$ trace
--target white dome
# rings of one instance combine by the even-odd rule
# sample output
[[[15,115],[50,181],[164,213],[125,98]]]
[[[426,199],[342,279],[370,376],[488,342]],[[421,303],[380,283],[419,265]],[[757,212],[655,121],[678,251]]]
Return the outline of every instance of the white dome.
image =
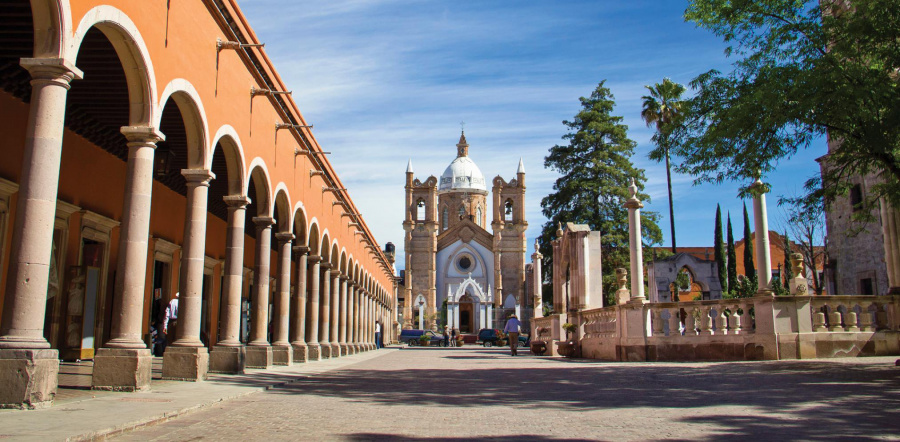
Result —
[[[442,192],[458,191],[459,192],[480,192],[487,193],[486,182],[484,176],[476,164],[467,156],[459,156],[450,164],[441,176],[438,190]]]

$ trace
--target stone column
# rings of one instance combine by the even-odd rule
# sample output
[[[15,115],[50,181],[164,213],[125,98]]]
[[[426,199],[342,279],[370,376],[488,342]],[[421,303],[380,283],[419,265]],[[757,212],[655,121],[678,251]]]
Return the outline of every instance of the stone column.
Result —
[[[765,195],[769,190],[759,179],[751,185],[749,189],[754,196],[753,204],[754,212],[754,221],[755,229],[758,290],[758,295],[773,295],[774,293],[771,289],[771,264],[766,204]]]
[[[543,317],[542,285],[542,262],[543,256],[539,251],[539,244],[536,238],[534,245],[534,253],[532,254],[533,272],[533,280],[534,294],[533,298],[534,312],[534,317],[539,318]]]
[[[219,341],[210,352],[210,372],[219,373],[239,374],[244,372],[244,363],[245,351],[240,339],[241,303],[242,299],[243,277],[244,244],[246,213],[246,207],[250,202],[249,198],[239,195],[223,197],[228,207],[228,224],[226,232],[226,252],[224,268],[223,291],[223,303],[220,307],[221,336]]]
[[[174,343],[166,348],[163,364],[163,379],[172,380],[201,381],[206,380],[209,366],[209,353],[199,338],[202,306],[203,286],[203,274],[205,259],[206,224],[209,182],[216,177],[211,171],[184,169],[182,173],[187,183],[183,252],[181,260],[181,275],[179,287],[178,324]]]
[[[319,323],[320,335],[320,340],[319,340],[321,356],[322,359],[327,359],[332,357],[331,349],[330,336],[331,329],[330,324],[331,273],[330,269],[334,266],[330,263],[324,262],[319,266],[323,269],[322,274],[320,296],[320,319]]]
[[[348,338],[347,336],[348,344],[348,351],[352,354],[358,353],[356,333],[356,313],[357,309],[356,302],[356,290],[357,284],[353,281],[348,281]]]
[[[294,362],[307,362],[306,329],[306,308],[307,296],[306,292],[307,282],[307,270],[308,260],[307,255],[310,248],[303,246],[298,246],[293,248],[297,253],[298,258],[297,267],[297,280],[295,284],[296,293],[294,299],[292,314],[293,329],[294,333],[291,337],[291,345],[293,348],[293,358]]]
[[[273,364],[273,351],[268,341],[267,335],[268,327],[269,289],[271,248],[271,230],[276,221],[271,217],[255,217],[251,219],[256,226],[256,249],[255,254],[254,285],[251,304],[252,311],[252,318],[250,340],[246,349],[246,367],[251,368],[269,369]]]
[[[374,301],[371,294],[366,298],[367,312],[366,328],[367,332],[367,340],[368,350],[374,350],[374,305]]]
[[[341,349],[339,341],[340,296],[340,289],[341,283],[340,279],[343,273],[338,270],[333,270],[331,276],[332,280],[331,287],[331,301],[330,334],[331,354],[333,358],[341,357]]]
[[[311,265],[309,272],[310,276],[308,302],[307,306],[308,318],[306,326],[308,361],[317,361],[321,359],[321,349],[319,343],[319,313],[320,279],[321,256],[315,255],[310,255],[308,260]]]
[[[632,277],[631,280],[631,301],[640,302],[647,301],[644,294],[643,273],[642,234],[640,215],[640,210],[643,206],[642,202],[637,198],[637,186],[632,178],[632,184],[628,188],[631,195],[624,205],[628,210],[629,227],[630,265]]]
[[[900,293],[900,214],[897,209],[893,208],[883,197],[880,201],[880,208],[882,223],[883,239],[883,243],[889,290],[887,294],[895,295]]]
[[[163,140],[164,136],[152,127],[123,127],[121,131],[128,141],[129,154],[128,158],[123,211],[113,303],[111,330],[111,340],[95,354],[91,388],[106,390],[129,391],[147,390],[150,386],[152,355],[142,340],[142,327],[144,308],[144,295],[147,266],[151,197],[153,181],[154,154],[156,143]]]
[[[343,274],[340,279],[340,322],[339,337],[340,351],[342,356],[350,355],[347,338],[348,326],[348,315],[349,311],[348,300],[348,283],[349,277]]]
[[[281,232],[276,234],[276,238],[279,248],[277,278],[277,299],[275,299],[275,314],[272,318],[273,323],[273,365],[291,365],[293,361],[293,351],[289,339],[290,317],[290,272],[293,234],[288,232]]]
[[[58,353],[43,337],[54,224],[56,209],[67,93],[72,80],[81,78],[83,73],[64,59],[22,59],[20,64],[31,73],[31,98],[17,203],[9,261],[2,321],[0,325],[0,408],[42,408],[50,406],[56,393],[59,367]]]

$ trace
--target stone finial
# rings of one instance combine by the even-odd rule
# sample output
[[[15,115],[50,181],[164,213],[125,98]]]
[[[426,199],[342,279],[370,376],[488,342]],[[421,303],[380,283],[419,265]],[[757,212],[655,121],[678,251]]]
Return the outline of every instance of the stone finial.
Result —
[[[524,174],[525,172],[524,165],[522,157],[520,157],[520,160],[518,165],[517,174]]]
[[[803,255],[799,253],[791,253],[790,257],[793,273],[800,275],[805,275],[805,264],[803,259]]]
[[[637,196],[638,188],[634,179],[635,178],[631,178],[631,185],[627,188],[630,194],[630,196],[626,201],[624,205],[627,208],[632,208],[639,209],[643,207],[643,204]]]
[[[796,276],[789,280],[789,287],[791,295],[804,296],[809,294],[808,282],[805,276],[806,272],[802,254],[798,253],[792,253],[790,256],[791,263],[793,268],[793,271]]]
[[[615,270],[616,282],[617,286],[616,297],[617,303],[621,305],[626,303],[630,300],[631,294],[628,288],[627,269],[623,268],[616,268]]]
[[[559,239],[563,237],[564,233],[563,229],[562,224],[561,222],[558,222],[558,228],[556,232],[557,239]]]
[[[411,157],[408,162],[408,164],[406,172],[408,174],[414,173],[413,170],[413,168],[411,162]]]
[[[637,198],[636,196],[638,189],[635,182],[634,178],[631,178],[631,184],[628,188],[631,198]]]
[[[458,157],[464,157],[468,156],[468,150],[469,146],[466,139],[463,131],[462,130],[459,142],[457,145],[458,151]]]

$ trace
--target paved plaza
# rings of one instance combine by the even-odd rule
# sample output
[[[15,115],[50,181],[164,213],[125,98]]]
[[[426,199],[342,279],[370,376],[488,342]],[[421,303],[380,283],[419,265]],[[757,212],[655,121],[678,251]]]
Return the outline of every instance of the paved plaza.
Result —
[[[408,349],[383,351],[381,355],[263,392],[247,395],[162,423],[121,435],[123,440],[366,440],[473,439],[512,440],[573,440],[720,439],[726,435],[748,438],[824,440],[847,439],[872,440],[900,440],[900,368],[894,367],[894,358],[871,358],[807,361],[684,363],[612,363],[519,356],[514,358],[498,348],[466,347],[462,349]]]

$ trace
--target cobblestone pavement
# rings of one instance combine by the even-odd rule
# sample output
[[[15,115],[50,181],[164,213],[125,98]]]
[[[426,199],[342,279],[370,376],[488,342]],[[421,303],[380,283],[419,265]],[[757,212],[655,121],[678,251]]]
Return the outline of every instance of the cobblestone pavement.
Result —
[[[467,347],[460,349],[404,349],[300,381],[283,388],[245,396],[173,420],[123,435],[123,440],[402,440],[436,439],[455,440],[481,439],[504,440],[645,440],[649,439],[710,440],[724,438],[778,440],[900,440],[900,367],[894,367],[895,358],[872,358],[808,361],[683,363],[610,363],[591,361],[508,356],[508,350]]]

